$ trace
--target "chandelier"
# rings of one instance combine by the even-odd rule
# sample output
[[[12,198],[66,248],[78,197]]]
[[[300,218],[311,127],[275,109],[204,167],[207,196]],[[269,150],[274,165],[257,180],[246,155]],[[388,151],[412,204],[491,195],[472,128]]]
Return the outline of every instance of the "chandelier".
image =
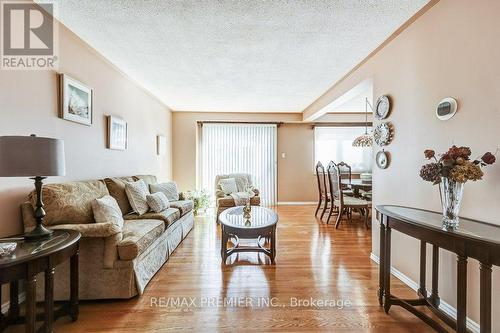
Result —
[[[373,112],[373,109],[367,98],[365,98],[365,134],[362,135],[355,138],[352,144],[353,147],[372,147],[373,145],[373,138],[371,132],[369,135],[367,128],[368,124],[367,120],[368,106],[370,106],[370,108]]]

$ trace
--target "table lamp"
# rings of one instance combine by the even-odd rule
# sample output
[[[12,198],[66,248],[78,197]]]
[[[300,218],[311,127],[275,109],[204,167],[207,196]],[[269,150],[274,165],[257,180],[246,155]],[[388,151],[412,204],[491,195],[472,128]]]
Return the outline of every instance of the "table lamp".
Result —
[[[29,177],[34,180],[36,192],[36,204],[34,215],[36,222],[36,227],[31,231],[23,235],[26,240],[33,240],[50,237],[53,231],[43,227],[43,220],[46,214],[43,208],[42,193],[43,180],[50,176],[65,176],[65,168],[64,141],[58,139],[37,137],[34,135],[29,136],[0,136],[0,177]]]

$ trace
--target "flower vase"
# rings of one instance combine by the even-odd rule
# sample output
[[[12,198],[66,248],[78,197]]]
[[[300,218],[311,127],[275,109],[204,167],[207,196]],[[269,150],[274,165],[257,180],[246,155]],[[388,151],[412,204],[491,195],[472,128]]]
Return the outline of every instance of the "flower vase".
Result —
[[[439,184],[441,201],[442,207],[442,214],[443,228],[447,230],[454,230],[458,229],[459,223],[459,212],[461,204],[463,193],[463,189],[464,183],[458,182],[453,181],[446,177],[441,177],[441,183]]]

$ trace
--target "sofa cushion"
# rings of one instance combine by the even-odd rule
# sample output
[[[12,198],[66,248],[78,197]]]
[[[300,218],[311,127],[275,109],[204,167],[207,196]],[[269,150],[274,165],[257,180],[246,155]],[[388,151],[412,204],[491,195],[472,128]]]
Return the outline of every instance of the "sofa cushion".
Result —
[[[122,233],[123,237],[120,243],[118,243],[118,252],[120,260],[131,260],[137,257],[142,253],[165,231],[165,227],[161,220],[140,219],[142,220],[131,220],[125,221]]]
[[[94,218],[96,223],[110,223],[114,224],[121,229],[123,226],[124,220],[120,209],[116,201],[111,195],[106,195],[101,198],[96,199],[92,201],[92,207]]]
[[[122,212],[122,216],[129,213],[133,211],[129,201],[125,191],[125,184],[136,180],[132,177],[114,177],[112,178],[105,178],[104,181],[106,185],[110,195],[115,198]]]
[[[170,204],[165,194],[161,192],[156,192],[158,193],[148,194],[146,197],[148,206],[150,207],[153,212],[160,212],[170,207]]]
[[[235,206],[235,202],[233,198],[230,196],[225,196],[227,197],[219,198],[217,200],[217,206],[220,207],[233,207]],[[260,198],[259,196],[255,196],[250,199],[250,204],[256,206],[260,205]]]
[[[166,210],[158,213],[154,212],[150,212],[140,215],[135,213],[124,216],[125,221],[126,220],[149,219],[160,220],[164,222],[166,227],[172,224],[180,218],[180,211],[175,208],[169,208]]]
[[[188,213],[194,209],[194,202],[191,200],[179,200],[177,201],[171,201],[169,206],[177,209],[180,211],[181,216],[183,216]]]
[[[94,218],[92,208],[92,201],[109,194],[106,186],[104,182],[99,179],[94,181],[78,182],[72,182],[60,184],[50,184],[44,185],[42,192],[43,196],[44,208],[46,215],[44,219],[44,225],[73,224],[77,224],[94,223]],[[36,203],[36,193],[34,191],[29,194],[30,202],[34,207]]]
[[[174,182],[165,182],[167,183],[155,184],[150,184],[149,187],[151,193],[155,193],[160,192],[164,193],[167,197],[169,201],[175,201],[179,200],[179,195],[176,183]]]
[[[126,183],[125,188],[126,193],[130,203],[134,212],[140,215],[144,214],[144,213],[148,212],[149,208],[146,197],[150,193],[147,185],[143,180],[139,180],[131,183]]]
[[[134,180],[143,180],[148,186],[152,184],[157,184],[157,180],[156,176],[152,175],[135,175],[137,176],[133,176]]]

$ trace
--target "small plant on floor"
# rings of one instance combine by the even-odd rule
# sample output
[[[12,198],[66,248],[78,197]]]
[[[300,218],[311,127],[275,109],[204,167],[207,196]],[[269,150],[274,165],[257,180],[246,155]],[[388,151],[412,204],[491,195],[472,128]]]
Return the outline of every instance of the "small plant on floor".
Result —
[[[481,158],[470,160],[471,150],[469,147],[458,147],[454,145],[446,153],[439,155],[438,159],[434,150],[425,150],[424,155],[429,160],[433,159],[435,161],[423,165],[420,171],[420,176],[423,180],[431,182],[435,185],[439,183],[441,200],[443,212],[443,226],[447,229],[457,229],[459,220],[458,215],[462,198],[463,190],[463,184],[469,181],[473,181],[482,180],[483,174],[482,167],[495,163],[496,159],[495,155],[490,152],[483,154]]]
[[[198,215],[199,210],[203,210],[203,211],[207,209],[209,205],[209,200],[210,198],[208,194],[205,190],[200,190],[202,191],[188,191],[186,194],[187,199],[192,200],[194,203],[194,215]]]

